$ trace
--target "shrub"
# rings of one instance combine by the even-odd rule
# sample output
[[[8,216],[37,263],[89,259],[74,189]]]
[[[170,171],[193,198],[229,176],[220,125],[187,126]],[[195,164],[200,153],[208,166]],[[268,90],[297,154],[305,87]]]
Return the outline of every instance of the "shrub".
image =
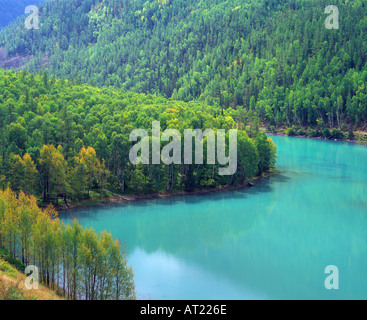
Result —
[[[16,259],[11,255],[7,249],[1,248],[0,249],[0,259],[5,261],[12,265],[13,266],[18,270],[22,272],[24,272],[24,271],[26,267],[25,265]]]
[[[268,125],[267,127],[267,131],[271,133],[276,133],[276,129],[274,125]]]
[[[293,127],[287,129],[286,131],[286,135],[291,136],[296,136],[298,131],[297,132],[297,128],[295,126],[291,126]]]
[[[312,138],[319,137],[321,136],[319,135],[321,135],[319,131],[311,128],[308,128],[307,132],[307,136]]]
[[[324,130],[323,128],[323,136],[327,139],[331,138],[331,133],[329,128],[325,128]]]
[[[5,273],[9,276],[15,279],[16,279],[17,275],[17,270],[14,268],[8,263],[4,261],[0,260],[0,272],[4,272]]]
[[[298,135],[301,136],[305,136],[306,134],[305,130],[302,128],[298,130]]]
[[[350,130],[347,135],[346,134],[347,139],[351,140],[355,140],[355,138],[356,138],[354,133],[353,130]]]
[[[332,138],[341,140],[344,139],[344,133],[339,129],[334,128],[332,131],[331,136],[332,134]]]

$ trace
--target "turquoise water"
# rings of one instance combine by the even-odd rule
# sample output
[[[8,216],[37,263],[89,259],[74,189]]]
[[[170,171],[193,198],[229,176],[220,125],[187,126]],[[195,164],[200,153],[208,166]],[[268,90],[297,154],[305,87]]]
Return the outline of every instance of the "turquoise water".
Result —
[[[105,229],[121,240],[126,247],[129,262],[133,267],[138,298],[143,299],[329,299],[367,299],[367,147],[343,143],[273,136],[273,140],[278,146],[278,167],[281,171],[280,175],[261,182],[254,187],[239,191],[197,196],[145,201],[90,209],[80,209],[60,216],[66,221],[76,218],[85,226],[101,231]],[[326,290],[324,283],[327,276],[325,267],[333,264],[339,268],[339,290]]]

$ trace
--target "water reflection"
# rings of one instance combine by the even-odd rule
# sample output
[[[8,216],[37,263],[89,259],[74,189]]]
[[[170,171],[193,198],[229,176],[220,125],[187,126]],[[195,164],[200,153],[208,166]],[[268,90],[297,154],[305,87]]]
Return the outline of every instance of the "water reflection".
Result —
[[[272,137],[278,147],[278,165],[282,173],[271,179],[262,181],[254,187],[236,191],[205,195],[145,201],[108,206],[100,208],[78,210],[60,216],[67,221],[77,217],[84,226],[92,226],[98,231],[105,229],[123,241],[128,249],[129,260],[135,271],[138,296],[149,299],[345,299],[367,299],[367,205],[365,199],[367,176],[367,148],[348,144],[280,137]],[[338,265],[341,276],[341,290],[333,293],[324,288],[325,267],[332,264]]]

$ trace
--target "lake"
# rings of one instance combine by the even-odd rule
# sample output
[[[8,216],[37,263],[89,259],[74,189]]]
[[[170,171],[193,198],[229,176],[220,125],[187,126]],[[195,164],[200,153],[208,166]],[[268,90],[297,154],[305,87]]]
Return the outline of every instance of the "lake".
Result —
[[[59,214],[62,220],[68,222],[76,217],[85,227],[92,227],[97,231],[107,230],[124,243],[129,263],[133,268],[138,299],[189,299],[193,300],[262,299],[367,299],[367,147],[341,142],[271,136],[278,147],[278,158],[277,167],[282,171],[279,175],[260,182],[253,188],[221,193],[110,205],[102,208],[80,209]],[[339,270],[339,290],[327,290],[324,283],[326,278],[325,267],[335,265]]]

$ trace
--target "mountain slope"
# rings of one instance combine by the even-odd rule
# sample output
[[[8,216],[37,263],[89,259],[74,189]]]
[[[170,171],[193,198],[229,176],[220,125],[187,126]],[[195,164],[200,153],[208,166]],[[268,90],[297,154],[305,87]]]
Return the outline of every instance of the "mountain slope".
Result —
[[[256,110],[263,122],[272,125],[336,127],[347,130],[357,126],[364,127],[367,119],[367,94],[364,84],[367,79],[367,44],[365,40],[367,29],[366,4],[362,1],[336,0],[333,4],[338,5],[340,16],[340,30],[327,30],[323,24],[327,16],[324,11],[330,2],[323,0],[290,0],[286,1],[252,0],[191,0],[154,0],[148,1],[106,0],[53,0],[41,10],[41,30],[28,31],[18,26],[0,33],[0,40],[10,56],[35,56],[27,68],[32,71],[47,67],[49,73],[62,77],[73,77],[99,86],[111,85],[138,92],[153,93],[182,100],[202,99],[213,105],[217,104],[224,108],[239,107]]]

